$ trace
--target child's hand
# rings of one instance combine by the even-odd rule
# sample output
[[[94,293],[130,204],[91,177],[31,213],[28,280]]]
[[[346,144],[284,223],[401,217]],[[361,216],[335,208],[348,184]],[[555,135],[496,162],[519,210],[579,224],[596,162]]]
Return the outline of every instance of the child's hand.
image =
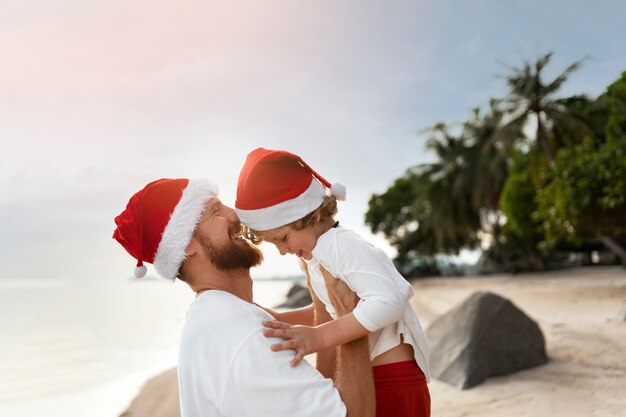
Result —
[[[272,351],[276,352],[289,349],[295,350],[296,354],[290,364],[293,368],[308,354],[319,351],[324,347],[318,331],[316,328],[301,325],[293,326],[289,324],[276,321],[263,321],[263,325],[266,327],[263,332],[264,336],[269,337],[278,337],[286,340],[271,346]]]

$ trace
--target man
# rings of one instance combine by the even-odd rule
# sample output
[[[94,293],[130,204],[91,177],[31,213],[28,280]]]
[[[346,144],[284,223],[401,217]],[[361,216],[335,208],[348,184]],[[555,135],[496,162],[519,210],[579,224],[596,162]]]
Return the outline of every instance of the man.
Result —
[[[144,276],[146,272],[143,262],[152,263],[159,274],[168,279],[180,278],[198,295],[188,311],[181,339],[178,370],[182,417],[254,416],[258,417],[353,416],[366,417],[374,415],[374,393],[366,337],[341,347],[337,354],[337,367],[334,382],[325,378],[306,362],[294,368],[290,367],[290,351],[273,352],[270,347],[278,341],[264,336],[262,322],[273,318],[252,302],[252,280],[248,270],[262,261],[261,252],[241,237],[239,220],[232,209],[222,204],[217,195],[217,187],[208,180],[162,179],[149,184],[131,198],[126,208],[115,220],[117,227],[113,236],[137,261],[136,276]],[[347,298],[341,298],[348,306],[338,302],[337,308],[346,315],[355,306]]]

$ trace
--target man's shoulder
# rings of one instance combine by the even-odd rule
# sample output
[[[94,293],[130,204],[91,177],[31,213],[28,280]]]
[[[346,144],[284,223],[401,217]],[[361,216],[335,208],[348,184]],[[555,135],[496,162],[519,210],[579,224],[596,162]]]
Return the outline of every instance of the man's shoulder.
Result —
[[[188,310],[183,334],[190,333],[197,335],[206,335],[206,337],[237,338],[244,338],[248,335],[261,329],[263,320],[271,320],[272,318],[269,314],[256,306],[228,293],[221,291],[210,290],[200,294]]]

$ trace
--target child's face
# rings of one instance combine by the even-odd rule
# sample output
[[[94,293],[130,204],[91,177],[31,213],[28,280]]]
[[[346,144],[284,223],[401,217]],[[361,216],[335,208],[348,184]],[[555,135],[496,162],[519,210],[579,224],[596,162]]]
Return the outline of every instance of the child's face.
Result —
[[[314,227],[310,226],[300,230],[297,230],[290,226],[284,226],[277,228],[259,233],[260,237],[266,241],[275,245],[282,256],[287,253],[294,254],[307,260],[310,260],[312,256],[311,252],[316,246],[318,236]]]

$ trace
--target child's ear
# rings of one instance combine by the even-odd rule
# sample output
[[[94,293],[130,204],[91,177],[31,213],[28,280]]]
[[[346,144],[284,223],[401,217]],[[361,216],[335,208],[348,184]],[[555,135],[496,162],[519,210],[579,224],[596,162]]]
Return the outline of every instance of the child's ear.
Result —
[[[320,221],[321,219],[321,214],[318,210],[313,216],[313,220],[315,224],[316,223]]]

